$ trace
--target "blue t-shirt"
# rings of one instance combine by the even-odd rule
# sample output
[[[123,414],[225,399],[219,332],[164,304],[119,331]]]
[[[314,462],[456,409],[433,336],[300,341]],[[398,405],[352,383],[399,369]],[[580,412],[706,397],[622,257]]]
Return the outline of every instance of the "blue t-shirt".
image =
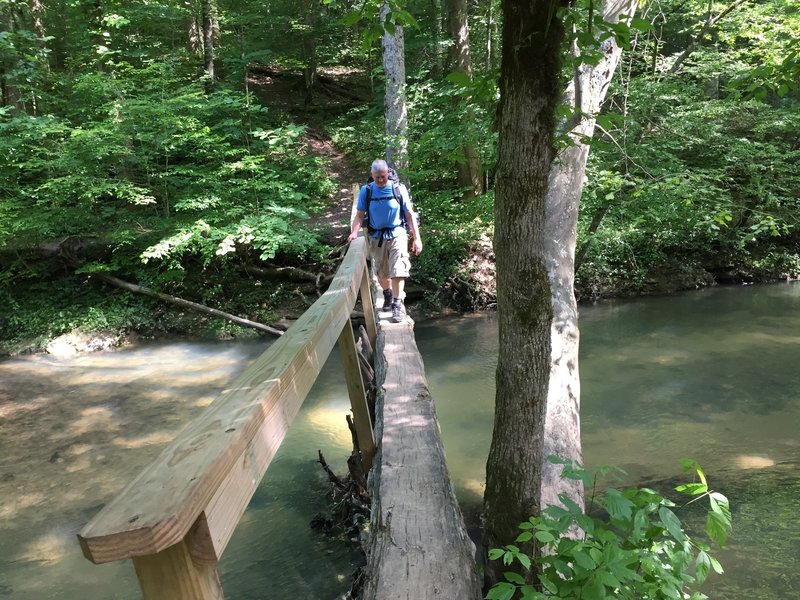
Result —
[[[361,187],[357,203],[357,210],[369,213],[369,223],[372,230],[372,237],[382,236],[386,239],[390,239],[399,233],[397,229],[404,230],[402,213],[412,210],[410,199],[404,185],[398,184],[400,195],[400,202],[394,198],[391,179],[385,186],[381,187],[374,182],[369,183]],[[367,206],[367,187],[371,187],[371,200]]]

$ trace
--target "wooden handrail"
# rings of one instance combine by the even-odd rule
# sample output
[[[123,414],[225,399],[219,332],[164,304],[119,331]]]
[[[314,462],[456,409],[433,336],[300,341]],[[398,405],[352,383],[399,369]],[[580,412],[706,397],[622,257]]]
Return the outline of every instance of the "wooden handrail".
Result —
[[[84,527],[78,536],[84,555],[95,564],[132,558],[146,598],[192,599],[223,598],[215,567],[234,529],[337,340],[344,340],[350,352],[350,315],[360,291],[365,310],[373,311],[366,262],[368,248],[363,237],[352,243],[328,290],[298,319],[296,323],[259,358],[194,421],[110,503]],[[348,384],[363,456],[370,463],[375,442],[360,437],[371,435],[370,425],[358,421],[358,413],[363,414],[363,389]],[[360,379],[357,360],[344,360],[347,379]],[[368,325],[374,337],[374,317]]]

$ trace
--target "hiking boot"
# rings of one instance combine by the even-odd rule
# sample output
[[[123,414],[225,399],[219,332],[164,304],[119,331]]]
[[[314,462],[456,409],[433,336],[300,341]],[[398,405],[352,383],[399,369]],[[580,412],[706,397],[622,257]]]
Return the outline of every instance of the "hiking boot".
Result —
[[[392,316],[392,322],[396,323],[400,323],[404,320],[401,301],[398,299],[394,299],[391,304]]]
[[[383,290],[384,302],[381,311],[386,312],[392,310],[392,301],[393,297],[391,288]]]

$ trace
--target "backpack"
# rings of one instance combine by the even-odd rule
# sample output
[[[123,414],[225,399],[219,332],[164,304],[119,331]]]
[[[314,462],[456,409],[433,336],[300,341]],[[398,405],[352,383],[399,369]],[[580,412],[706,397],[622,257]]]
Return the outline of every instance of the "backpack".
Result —
[[[406,221],[405,214],[402,209],[404,203],[400,189],[401,182],[395,170],[390,168],[388,172],[388,178],[392,185],[392,197],[401,205],[400,218],[400,224],[408,231],[410,226]],[[372,186],[368,185],[374,182],[374,178],[370,175],[367,180],[366,199],[366,208],[365,215],[362,222],[362,226],[370,236],[376,230],[370,226],[369,208],[372,198]],[[383,244],[381,240],[379,245]]]

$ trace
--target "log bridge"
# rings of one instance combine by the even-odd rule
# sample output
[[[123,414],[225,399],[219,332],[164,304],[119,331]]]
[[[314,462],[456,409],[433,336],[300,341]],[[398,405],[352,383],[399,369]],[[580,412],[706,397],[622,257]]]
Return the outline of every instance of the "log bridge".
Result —
[[[150,464],[89,522],[77,536],[85,556],[95,564],[131,558],[145,600],[207,600],[224,598],[216,566],[237,524],[334,345],[339,344],[361,462],[367,472],[371,498],[371,524],[361,598],[365,600],[428,599],[469,600],[482,598],[472,543],[468,537],[445,464],[437,419],[410,323],[393,324],[379,321],[374,307],[375,291],[367,264],[368,246],[362,237],[352,243],[328,290],[266,351]],[[377,388],[374,425],[371,419],[362,373],[368,370],[359,357],[350,316],[359,295],[365,318],[366,334],[374,351]]]

